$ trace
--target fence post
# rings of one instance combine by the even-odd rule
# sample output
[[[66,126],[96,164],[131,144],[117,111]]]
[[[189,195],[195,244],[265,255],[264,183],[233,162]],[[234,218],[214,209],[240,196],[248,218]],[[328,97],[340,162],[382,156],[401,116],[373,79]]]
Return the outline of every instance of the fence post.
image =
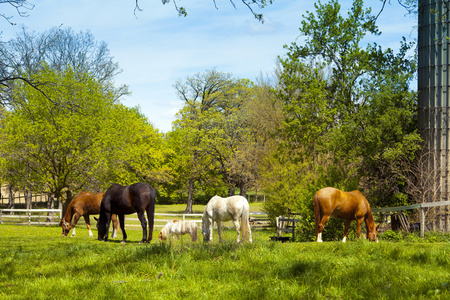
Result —
[[[296,223],[294,219],[292,223],[293,224],[292,227],[292,241],[295,241],[295,235]]]
[[[420,235],[423,240],[424,237],[425,223],[425,219],[424,206],[423,208],[421,204],[420,209]]]

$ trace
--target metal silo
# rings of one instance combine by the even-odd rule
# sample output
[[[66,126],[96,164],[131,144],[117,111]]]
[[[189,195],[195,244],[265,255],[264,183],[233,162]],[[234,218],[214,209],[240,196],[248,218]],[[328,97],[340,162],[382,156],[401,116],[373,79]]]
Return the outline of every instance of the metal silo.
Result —
[[[450,112],[449,89],[450,81],[449,81],[450,9],[449,2],[444,0],[419,0],[418,53],[418,88],[419,94],[418,107],[419,129],[425,142],[425,150],[432,154],[429,163],[429,172],[437,172],[439,179],[435,180],[433,190],[429,195],[427,201],[449,201],[449,157],[450,153],[449,136],[449,116]],[[431,209],[427,219],[428,227],[433,230],[450,231],[449,224],[449,206]]]

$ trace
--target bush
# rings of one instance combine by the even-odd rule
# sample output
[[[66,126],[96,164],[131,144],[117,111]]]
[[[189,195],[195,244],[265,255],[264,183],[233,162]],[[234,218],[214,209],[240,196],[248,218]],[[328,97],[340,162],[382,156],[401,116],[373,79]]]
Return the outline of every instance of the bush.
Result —
[[[387,231],[383,233],[380,237],[382,240],[393,241],[399,241],[403,240],[403,235],[399,232],[391,230],[387,230]]]

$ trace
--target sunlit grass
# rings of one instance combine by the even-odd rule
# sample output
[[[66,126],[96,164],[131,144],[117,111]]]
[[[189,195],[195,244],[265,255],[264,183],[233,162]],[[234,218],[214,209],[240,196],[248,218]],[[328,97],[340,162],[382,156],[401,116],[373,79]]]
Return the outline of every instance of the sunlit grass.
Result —
[[[129,244],[120,244],[119,239],[102,242],[88,237],[86,229],[82,228],[75,238],[61,237],[59,227],[39,227],[0,225],[0,299],[100,299],[104,298],[127,299],[338,299],[450,299],[450,243],[395,243],[389,242],[371,243],[365,240],[347,242],[303,243],[280,243],[269,241],[270,232],[262,231],[254,232],[254,244],[235,244],[236,234],[234,230],[225,230],[224,243],[218,244],[216,235],[214,243],[191,242],[187,235],[180,241],[160,243],[156,238],[149,244],[139,244],[141,233],[138,229],[130,231]]]

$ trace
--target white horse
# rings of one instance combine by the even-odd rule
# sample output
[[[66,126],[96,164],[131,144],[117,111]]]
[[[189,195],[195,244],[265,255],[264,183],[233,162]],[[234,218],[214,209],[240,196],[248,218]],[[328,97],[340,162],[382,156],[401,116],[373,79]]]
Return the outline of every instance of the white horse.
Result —
[[[241,196],[232,196],[227,198],[223,198],[218,196],[213,196],[206,206],[203,214],[202,223],[202,228],[203,240],[206,242],[213,240],[213,230],[214,222],[216,222],[220,242],[222,241],[221,234],[221,222],[224,222],[232,220],[237,232],[237,242],[240,242],[241,235],[240,231],[242,231],[242,239],[244,240],[248,237],[250,244],[252,241],[251,229],[249,223],[249,205],[247,199]],[[239,220],[241,221],[241,225],[239,224]]]
[[[172,220],[165,225],[160,232],[158,236],[161,240],[166,240],[169,235],[173,235],[172,236],[174,240],[176,235],[179,238],[180,235],[189,234],[193,243],[197,240],[197,226],[195,222],[194,221],[190,221]]]

